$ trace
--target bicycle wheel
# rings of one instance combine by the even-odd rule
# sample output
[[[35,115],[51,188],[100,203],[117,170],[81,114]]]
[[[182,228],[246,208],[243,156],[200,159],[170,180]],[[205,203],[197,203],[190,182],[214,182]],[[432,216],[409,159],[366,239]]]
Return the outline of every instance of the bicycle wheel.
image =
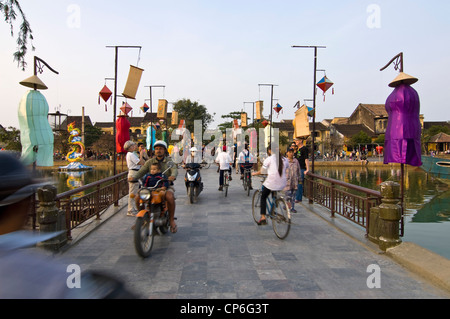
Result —
[[[256,190],[253,196],[252,203],[252,215],[255,222],[258,223],[261,217],[261,194],[260,190]]]
[[[247,192],[247,196],[250,196],[251,186],[250,188],[251,184],[249,174],[251,173],[248,173],[247,176],[246,185],[247,183],[247,189],[246,187]]]
[[[144,258],[149,257],[152,249],[154,238],[154,228],[153,219],[148,212],[144,217],[140,217],[136,218],[136,222],[134,232],[134,241],[135,249],[138,255]]]
[[[286,202],[283,198],[278,198],[275,205],[274,210],[274,216],[272,217],[272,221],[273,229],[276,235],[280,239],[284,239],[287,237],[290,230],[291,224],[290,212],[288,206]]]
[[[228,173],[225,173],[224,176],[224,189],[225,187],[224,194],[226,198],[228,194],[229,181],[229,178]]]

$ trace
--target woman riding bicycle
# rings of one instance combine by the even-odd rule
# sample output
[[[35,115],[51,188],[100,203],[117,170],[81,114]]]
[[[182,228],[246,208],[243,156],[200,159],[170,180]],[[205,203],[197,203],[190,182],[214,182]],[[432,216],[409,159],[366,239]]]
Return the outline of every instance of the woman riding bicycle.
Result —
[[[261,220],[256,224],[261,225],[266,225],[267,223],[266,219],[267,199],[269,195],[273,192],[278,191],[282,191],[286,187],[287,183],[286,170],[289,164],[283,157],[281,153],[277,154],[272,154],[270,145],[267,151],[269,156],[264,162],[261,170],[252,174],[254,176],[263,174],[262,171],[267,172],[267,177],[263,184],[261,195]]]

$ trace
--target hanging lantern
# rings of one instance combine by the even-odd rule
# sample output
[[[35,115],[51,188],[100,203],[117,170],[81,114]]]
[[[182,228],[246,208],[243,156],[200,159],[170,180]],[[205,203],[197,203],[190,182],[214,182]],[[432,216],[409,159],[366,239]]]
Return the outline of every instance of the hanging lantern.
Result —
[[[293,122],[294,130],[294,138],[304,138],[309,136],[310,134],[310,129],[308,117],[308,106],[304,105],[298,109],[295,114],[295,118]]]
[[[237,119],[236,118],[233,122],[233,128],[235,129],[239,129],[239,124]]]
[[[325,75],[317,84],[317,85],[323,92],[324,98],[324,102],[325,100],[325,93],[332,87],[334,83],[329,80]],[[333,93],[334,95],[334,90]]]
[[[263,101],[257,101],[256,104],[256,118],[257,120],[261,120],[263,117]]]
[[[178,125],[178,112],[174,111],[172,113],[171,125]]]
[[[124,115],[128,116],[128,115],[132,110],[132,108],[128,103],[124,102],[121,108],[120,108]]]
[[[145,102],[144,104],[141,108],[141,110],[145,113],[147,113],[149,109],[149,107]]]
[[[144,70],[137,67],[131,65],[130,68],[129,74],[125,88],[122,94],[125,97],[131,99],[135,99],[136,95],[140,82],[142,74]]]
[[[160,119],[165,119],[167,116],[167,111],[168,101],[166,100],[159,100],[158,107],[157,118]]]
[[[269,122],[266,120],[265,119],[262,123],[262,124],[264,128],[268,126]]]
[[[241,116],[241,127],[246,127],[248,126],[247,121],[247,115],[246,113],[242,113]]]
[[[277,119],[278,117],[280,112],[282,111],[283,107],[279,104],[277,103],[276,107],[274,107],[274,109],[277,114]]]
[[[99,93],[99,104],[100,102],[100,97],[102,98],[104,102],[107,102],[110,98],[112,95],[112,93],[109,88],[105,85],[101,91]]]
[[[127,116],[121,115],[122,116],[118,116],[118,118],[116,122],[116,127],[117,131],[116,142],[117,153],[126,153],[128,152],[124,149],[124,145],[129,139],[130,141],[130,135],[129,130],[131,126],[129,121],[128,120]]]

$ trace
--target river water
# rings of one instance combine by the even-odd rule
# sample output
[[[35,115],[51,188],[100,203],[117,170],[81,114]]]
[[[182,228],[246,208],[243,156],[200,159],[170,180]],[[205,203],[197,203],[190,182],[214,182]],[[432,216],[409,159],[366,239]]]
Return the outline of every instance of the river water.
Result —
[[[450,185],[437,180],[419,168],[407,166],[405,170],[404,200],[405,204],[405,234],[402,240],[415,243],[444,257],[450,259]],[[315,172],[320,175],[378,191],[381,183],[387,181],[395,181],[400,183],[401,179],[401,172],[400,168],[379,167],[369,167],[316,167]]]
[[[412,242],[450,259],[450,186],[434,179],[421,169],[407,166],[405,170],[405,235],[401,240]],[[369,167],[350,166],[346,167],[330,166],[325,167],[317,166],[314,170],[320,175],[371,189],[378,190],[381,183],[390,180],[400,182],[400,169],[385,167]],[[50,177],[55,183],[60,193],[88,184],[113,175],[113,167],[101,166],[82,173],[71,173],[52,170],[44,170],[39,174],[44,177]]]

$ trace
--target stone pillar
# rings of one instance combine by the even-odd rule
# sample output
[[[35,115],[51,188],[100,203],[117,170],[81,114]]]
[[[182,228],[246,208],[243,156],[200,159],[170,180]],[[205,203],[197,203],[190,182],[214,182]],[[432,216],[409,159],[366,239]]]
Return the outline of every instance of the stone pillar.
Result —
[[[380,227],[379,226],[379,219],[380,207],[372,207],[369,214],[369,226],[368,239],[373,242],[377,244],[379,244],[379,231]]]
[[[402,243],[399,235],[400,225],[400,221],[402,217],[402,209],[400,205],[400,184],[390,181],[381,184],[382,203],[379,207],[379,213],[378,222],[379,232],[378,243],[381,250],[385,251],[389,248],[394,247]]]
[[[65,213],[59,209],[56,205],[55,199],[57,194],[57,189],[52,185],[46,185],[43,187],[38,189],[37,192],[39,200],[39,207],[37,211],[37,218],[39,225],[40,233],[47,233],[62,232],[61,234],[50,240],[40,243],[40,246],[52,250],[57,250],[64,246],[67,242],[67,238],[65,217]]]

